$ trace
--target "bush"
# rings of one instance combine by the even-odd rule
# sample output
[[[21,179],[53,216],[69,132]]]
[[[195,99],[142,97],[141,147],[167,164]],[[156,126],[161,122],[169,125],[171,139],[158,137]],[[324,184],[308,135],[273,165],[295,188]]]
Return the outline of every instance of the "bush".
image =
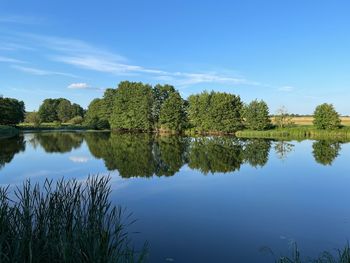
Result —
[[[41,122],[41,120],[39,114],[36,112],[27,112],[26,116],[25,117],[25,122],[28,123],[32,124],[36,127],[40,126]]]
[[[38,183],[33,186],[28,179],[22,187],[15,190],[14,199],[9,197],[8,188],[0,188],[0,262],[78,262],[132,262],[138,256],[138,262],[142,261],[145,254],[145,248],[137,255],[129,244],[128,234],[125,229],[124,210],[111,204],[109,198],[111,190],[108,185],[110,179],[105,177],[89,177],[85,184],[74,180],[65,181],[62,179],[55,184],[47,179],[42,187]]]
[[[313,124],[319,129],[324,129],[328,130],[335,129],[339,128],[341,122],[339,116],[339,115],[334,108],[332,104],[329,104],[325,103],[316,107],[314,114],[314,119]]]
[[[69,123],[76,125],[78,125],[82,124],[84,120],[83,117],[79,116],[76,116],[70,120],[69,119]]]

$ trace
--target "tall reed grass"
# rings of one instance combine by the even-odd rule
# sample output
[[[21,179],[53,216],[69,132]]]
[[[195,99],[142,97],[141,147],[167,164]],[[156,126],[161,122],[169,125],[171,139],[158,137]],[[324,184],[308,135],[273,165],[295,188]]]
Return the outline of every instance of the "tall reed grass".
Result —
[[[142,262],[146,255],[146,246],[139,251],[133,250],[127,229],[128,225],[132,223],[129,215],[125,215],[125,210],[111,204],[110,197],[111,190],[109,185],[110,177],[90,177],[84,183],[73,180],[60,180],[55,183],[47,179],[43,185],[32,184],[30,180],[25,181],[21,187],[17,187],[12,193],[7,186],[0,188],[0,262],[36,263],[43,262],[57,263],[64,262],[90,263]]]

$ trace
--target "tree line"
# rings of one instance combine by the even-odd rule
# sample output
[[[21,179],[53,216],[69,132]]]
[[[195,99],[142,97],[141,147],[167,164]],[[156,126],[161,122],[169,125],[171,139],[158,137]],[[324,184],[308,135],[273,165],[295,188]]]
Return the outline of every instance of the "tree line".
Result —
[[[254,100],[247,104],[243,103],[240,96],[224,92],[207,91],[189,96],[186,100],[182,98],[179,92],[172,85],[157,85],[153,86],[140,82],[121,81],[116,89],[107,89],[102,98],[96,98],[90,103],[86,112],[80,105],[63,98],[44,100],[37,112],[27,113],[25,121],[37,124],[44,122],[69,122],[75,124],[83,124],[94,129],[104,129],[142,131],[146,132],[154,130],[180,132],[187,130],[192,130],[198,132],[208,132],[231,133],[242,129],[259,130],[265,130],[273,127],[268,105],[262,100]],[[0,124],[15,124],[23,121],[25,111],[23,102],[8,98],[0,98]],[[332,104],[325,103],[316,107],[314,114],[314,125],[319,129],[337,129],[340,125],[340,118]],[[284,128],[290,126],[292,115],[284,108],[280,108],[274,118],[276,127]]]

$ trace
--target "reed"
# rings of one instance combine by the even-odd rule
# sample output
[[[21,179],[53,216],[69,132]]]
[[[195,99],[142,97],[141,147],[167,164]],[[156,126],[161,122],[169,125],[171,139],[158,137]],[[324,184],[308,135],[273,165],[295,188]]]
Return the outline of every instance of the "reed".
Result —
[[[32,184],[30,180],[25,181],[22,186],[10,192],[8,187],[0,189],[0,262],[26,262],[30,263],[43,262],[97,262],[101,263],[128,262],[142,262],[146,254],[146,246],[137,252],[132,248],[126,227],[134,221],[130,221],[130,215],[125,215],[125,209],[113,205],[109,199],[111,191],[109,184],[109,177],[89,177],[85,183],[72,180],[61,179],[55,183],[47,179],[43,185]]]

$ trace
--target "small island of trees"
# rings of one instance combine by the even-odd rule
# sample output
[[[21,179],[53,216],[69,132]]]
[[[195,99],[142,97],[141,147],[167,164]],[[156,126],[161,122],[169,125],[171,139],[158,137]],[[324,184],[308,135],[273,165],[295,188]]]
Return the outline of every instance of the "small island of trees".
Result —
[[[318,134],[324,135],[326,130],[330,135],[339,134],[350,139],[350,130],[341,126],[341,120],[333,105],[325,103],[316,107],[313,120],[313,126],[298,126],[293,124],[293,116],[283,107],[277,111],[277,115],[271,115],[268,106],[264,101],[255,100],[245,105],[239,95],[223,92],[207,91],[189,96],[186,100],[182,98],[179,92],[172,85],[157,85],[153,86],[139,82],[121,81],[116,89],[109,89],[105,90],[103,97],[94,99],[85,110],[78,104],[63,98],[49,98],[44,100],[37,112],[25,112],[24,102],[10,98],[0,98],[0,125],[14,126],[26,122],[18,127],[43,127],[50,124],[60,127],[64,124],[87,129],[101,129],[144,132],[165,132],[195,134],[235,134],[240,137],[255,137],[264,138],[283,137],[297,134],[307,136]]]

